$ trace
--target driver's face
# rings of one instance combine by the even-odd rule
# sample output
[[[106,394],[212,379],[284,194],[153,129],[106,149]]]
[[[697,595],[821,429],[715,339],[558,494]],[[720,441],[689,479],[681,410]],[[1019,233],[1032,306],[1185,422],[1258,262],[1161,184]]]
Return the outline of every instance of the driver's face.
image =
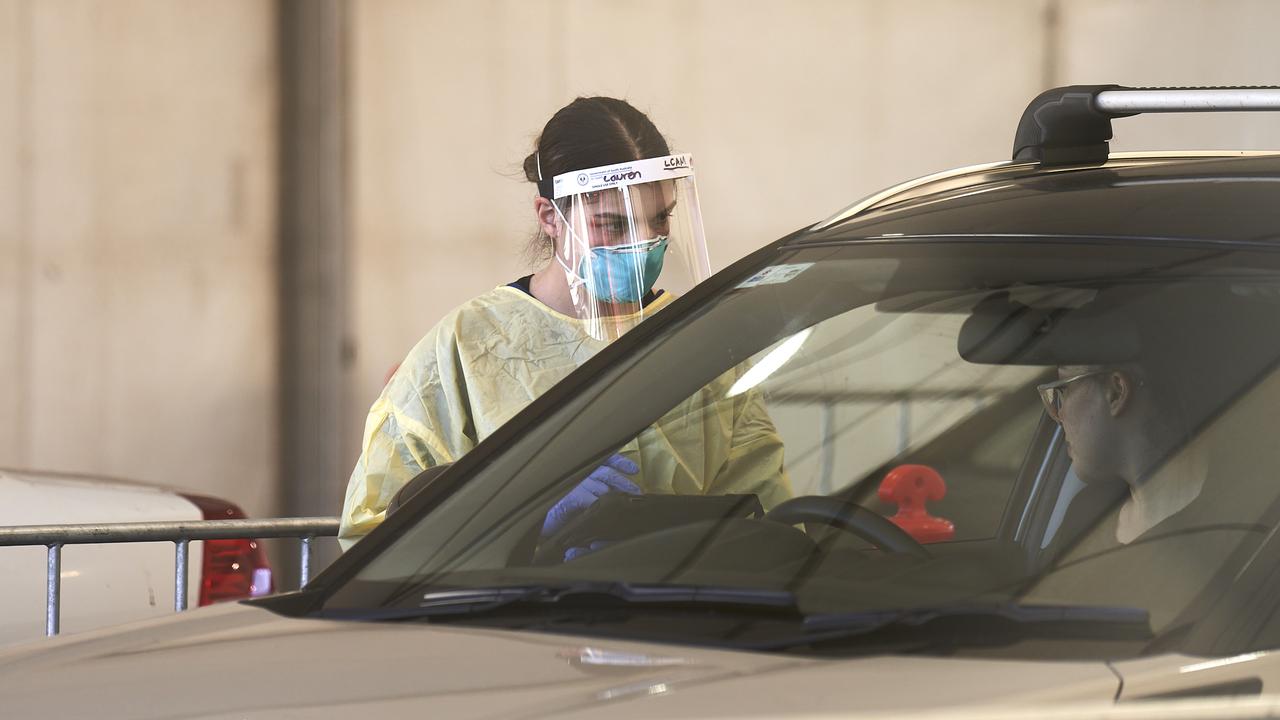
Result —
[[[1108,410],[1105,389],[1106,374],[1082,378],[1059,388],[1060,400],[1059,419],[1067,445],[1067,451],[1079,476],[1086,481],[1112,476],[1117,471],[1113,449],[1114,432],[1113,419]],[[1059,380],[1079,376],[1096,369],[1085,366],[1063,366],[1058,369]]]

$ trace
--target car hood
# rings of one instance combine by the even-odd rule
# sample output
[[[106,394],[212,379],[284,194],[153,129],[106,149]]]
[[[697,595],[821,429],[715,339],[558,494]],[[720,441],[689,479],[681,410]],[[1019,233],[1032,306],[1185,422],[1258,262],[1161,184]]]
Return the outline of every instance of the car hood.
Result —
[[[553,717],[668,718],[742,717],[854,712],[872,714],[1067,702],[1112,701],[1117,691],[1117,679],[1104,663],[1065,663],[887,657],[829,660],[596,639],[563,635],[426,625],[292,619],[250,606],[224,605],[128,626],[27,644],[0,652],[0,703],[10,717],[109,718],[326,718],[424,716],[458,718],[532,718]]]

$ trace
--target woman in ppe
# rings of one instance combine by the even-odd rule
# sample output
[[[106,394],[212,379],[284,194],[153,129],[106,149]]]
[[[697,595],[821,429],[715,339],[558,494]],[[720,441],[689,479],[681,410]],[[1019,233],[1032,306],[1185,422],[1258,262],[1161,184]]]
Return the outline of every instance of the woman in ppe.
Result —
[[[623,100],[596,97],[577,99],[550,118],[524,166],[527,178],[538,186],[533,208],[540,232],[536,241],[546,263],[536,273],[478,296],[451,311],[415,345],[372,406],[365,425],[361,455],[348,484],[338,539],[344,550],[383,521],[388,503],[403,486],[428,467],[453,462],[601,349],[710,273],[690,155],[673,155],[650,119]],[[552,533],[606,492],[703,493],[757,492],[767,507],[790,495],[789,484],[782,467],[782,445],[758,395],[750,393],[729,397],[728,388],[740,373],[732,372],[703,389],[639,436],[571,490],[548,513],[544,534]]]

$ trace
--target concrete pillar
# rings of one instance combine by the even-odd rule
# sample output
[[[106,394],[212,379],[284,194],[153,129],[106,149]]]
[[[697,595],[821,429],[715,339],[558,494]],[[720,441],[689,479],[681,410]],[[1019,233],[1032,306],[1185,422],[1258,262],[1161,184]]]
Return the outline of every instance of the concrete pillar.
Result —
[[[281,0],[278,5],[281,105],[280,144],[280,220],[279,239],[281,442],[282,514],[292,516],[331,516],[339,513],[352,461],[350,450],[358,441],[348,433],[351,418],[361,413],[346,402],[347,373],[355,357],[347,329],[347,281],[346,36],[346,4],[341,0]],[[336,552],[331,542],[317,544],[317,566],[324,567]]]

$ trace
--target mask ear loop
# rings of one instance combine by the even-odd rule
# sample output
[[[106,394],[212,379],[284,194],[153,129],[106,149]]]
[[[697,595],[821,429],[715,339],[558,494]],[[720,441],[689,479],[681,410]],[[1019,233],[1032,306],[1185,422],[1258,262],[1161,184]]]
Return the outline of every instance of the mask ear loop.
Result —
[[[561,257],[561,254],[553,249],[553,256],[564,272],[569,286],[571,299],[576,305],[579,301],[579,289],[586,284],[586,279],[569,266],[567,259]],[[568,220],[564,215],[556,201],[552,199],[551,203],[564,226],[567,234],[573,235],[574,231]],[[568,244],[568,237],[562,244],[567,248]]]
[[[585,283],[585,279],[581,277],[573,270],[569,266],[559,253],[553,249],[553,256],[566,274],[566,279],[569,283],[572,300],[577,302],[577,287]],[[573,233],[572,228],[554,198],[548,198],[568,233]],[[544,182],[540,161],[540,151],[535,150],[535,162],[539,185]]]

